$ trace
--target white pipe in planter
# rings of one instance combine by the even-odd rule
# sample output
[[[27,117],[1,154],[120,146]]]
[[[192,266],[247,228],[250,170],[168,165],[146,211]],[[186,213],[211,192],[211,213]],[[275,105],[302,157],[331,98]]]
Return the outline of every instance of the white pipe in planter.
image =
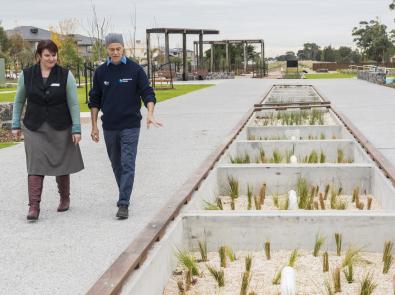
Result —
[[[297,196],[295,191],[294,190],[290,190],[288,193],[288,209],[291,210],[295,210],[299,209],[298,207]]]
[[[293,164],[297,164],[298,162],[297,157],[294,155],[293,154],[290,158],[290,163]]]
[[[296,295],[296,276],[294,268],[287,266],[282,269],[281,276],[281,286],[280,284],[281,295]]]

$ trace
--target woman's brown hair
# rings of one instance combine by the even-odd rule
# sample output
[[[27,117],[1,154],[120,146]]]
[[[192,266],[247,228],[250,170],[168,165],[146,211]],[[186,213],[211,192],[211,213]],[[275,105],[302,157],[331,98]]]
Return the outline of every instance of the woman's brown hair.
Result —
[[[58,48],[56,44],[51,40],[42,40],[38,43],[37,48],[35,53],[35,57],[38,62],[41,56],[43,51],[46,49],[51,53],[54,54],[58,54]]]

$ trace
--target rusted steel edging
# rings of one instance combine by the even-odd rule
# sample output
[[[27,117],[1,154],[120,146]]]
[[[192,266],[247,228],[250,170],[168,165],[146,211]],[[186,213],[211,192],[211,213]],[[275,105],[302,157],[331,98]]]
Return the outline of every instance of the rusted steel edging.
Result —
[[[254,105],[254,107],[255,111],[264,110],[277,110],[296,109],[302,109],[321,108],[330,108],[330,102],[326,102],[325,104],[315,104],[313,103],[300,105],[292,104],[272,105],[265,105],[267,104],[259,105]]]
[[[213,153],[208,156],[200,166],[193,174],[171,198],[155,216],[148,225],[144,227],[137,237],[121,254],[87,292],[88,295],[93,295],[120,294],[123,285],[134,270],[140,266],[146,258],[148,251],[152,248],[153,244],[161,239],[169,223],[174,220],[184,205],[188,203],[191,198],[193,193],[197,190],[202,182],[208,175],[217,162],[229,146],[245,126],[253,114],[255,108],[250,108],[248,111],[231,131],[224,141]]]

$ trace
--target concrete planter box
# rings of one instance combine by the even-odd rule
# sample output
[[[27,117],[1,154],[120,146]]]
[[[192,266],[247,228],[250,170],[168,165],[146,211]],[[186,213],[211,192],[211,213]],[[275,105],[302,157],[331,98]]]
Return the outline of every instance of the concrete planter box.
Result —
[[[311,250],[314,244],[315,236],[318,232],[328,238],[325,246],[330,252],[336,249],[334,233],[342,233],[345,244],[364,245],[364,251],[377,252],[381,251],[385,241],[395,240],[395,233],[392,226],[395,220],[395,213],[368,214],[356,213],[340,214],[336,212],[330,212],[310,214],[299,214],[292,212],[285,212],[285,214],[248,212],[243,214],[232,212],[221,214],[214,212],[196,214],[192,213],[180,216],[168,229],[164,237],[150,252],[143,266],[135,271],[123,288],[121,294],[161,294],[177,265],[177,261],[174,254],[176,248],[192,251],[198,251],[198,242],[206,235],[208,251],[217,251],[219,247],[225,244],[230,246],[235,251],[263,251],[263,245],[266,240],[270,240],[272,251],[297,249]]]

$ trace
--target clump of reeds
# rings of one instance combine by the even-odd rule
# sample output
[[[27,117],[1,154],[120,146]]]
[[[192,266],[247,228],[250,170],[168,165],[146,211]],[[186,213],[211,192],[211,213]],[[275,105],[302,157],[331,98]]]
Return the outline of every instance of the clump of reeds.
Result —
[[[392,241],[388,241],[384,243],[383,259],[382,257],[383,263],[383,272],[384,274],[388,273],[389,270],[393,262],[393,257],[392,253],[393,243]]]
[[[278,201],[278,209],[283,210],[288,210],[289,206],[289,201],[288,197],[280,199]]]
[[[251,272],[253,257],[251,255],[247,255],[245,258],[245,271],[247,272]]]
[[[271,246],[270,241],[266,241],[264,245],[265,250],[265,254],[268,261],[269,260],[271,259]]]
[[[199,250],[201,257],[201,261],[206,262],[208,261],[207,250],[207,241],[205,237],[203,240],[199,240],[198,242]]]
[[[210,201],[203,200],[204,204],[204,210],[220,210],[224,209],[219,207],[217,202],[208,202]],[[222,205],[222,200],[221,203]]]
[[[344,267],[351,264],[353,265],[358,264],[369,264],[370,262],[364,258],[363,257],[361,252],[361,248],[356,248],[352,246],[349,246],[342,262],[342,267]]]
[[[319,159],[318,158],[318,154],[314,149],[309,155],[308,159],[308,163],[318,163]]]
[[[337,256],[341,256],[342,244],[342,234],[338,233],[335,233],[336,250]]]
[[[228,192],[230,196],[232,199],[237,198],[238,198],[239,194],[239,183],[237,179],[232,176],[229,176],[228,179]]]
[[[225,249],[226,255],[232,263],[233,262],[236,260],[236,255],[232,248],[228,246],[225,246]]]
[[[235,198],[231,198],[231,204],[230,202],[231,208],[231,210],[235,210],[236,204],[236,200],[235,202],[236,199]]]
[[[299,257],[299,253],[298,249],[294,249],[291,253],[288,263],[288,266],[293,267],[294,267],[294,266],[296,262],[298,257]]]
[[[353,189],[352,200],[352,202],[355,202],[355,207],[359,209],[361,207],[360,202],[360,191],[359,187],[357,187]]]
[[[252,187],[249,185],[247,185],[247,197],[248,201],[247,210],[251,210],[252,208]]]
[[[186,270],[190,270],[192,275],[196,276],[200,274],[200,272],[198,264],[193,254],[188,251],[184,250],[180,250],[178,249],[176,253],[176,256],[179,262]]]
[[[279,197],[278,193],[273,193],[272,196],[274,206],[277,208],[279,207]]]
[[[322,194],[321,192],[319,195],[319,201],[321,210],[325,210],[326,209],[323,195]]]
[[[251,278],[251,272],[247,271],[245,271],[242,276],[242,282],[240,291],[240,295],[247,295],[249,285]]]
[[[259,194],[259,200],[261,205],[263,205],[266,197],[266,183],[263,183],[260,189]]]
[[[234,157],[230,156],[230,162],[233,164],[246,164],[251,163],[251,161],[250,156],[246,153],[243,155],[237,155]]]
[[[255,208],[257,210],[261,210],[261,205],[260,201],[259,196],[255,196],[254,198]]]
[[[333,188],[332,187],[330,201],[331,209],[341,210],[345,210],[347,208],[347,204],[345,201],[339,200],[339,196],[342,191],[342,190],[341,186],[337,191]]]
[[[277,164],[282,162],[283,158],[283,157],[280,152],[281,151],[278,151],[277,149],[273,151],[272,157],[272,161],[270,162],[275,163]]]
[[[340,269],[341,268],[337,267],[333,270],[332,275],[332,277],[334,289],[335,293],[341,292],[341,278],[340,273],[341,275]]]
[[[326,158],[325,154],[321,149],[320,156],[320,163],[325,163],[326,162]]]
[[[281,280],[281,272],[283,267],[282,267],[276,271],[274,276],[272,280],[272,284],[275,285],[279,285]]]
[[[330,203],[331,209],[336,209],[337,203],[337,193],[334,188],[333,190],[332,188],[331,192]]]
[[[370,195],[367,199],[367,209],[370,210],[371,210],[372,203],[373,199]]]
[[[343,163],[345,162],[344,153],[343,149],[337,149],[337,162],[339,163]]]
[[[324,196],[324,200],[327,200],[327,197],[330,189],[330,185],[328,183],[325,187],[325,189],[324,194],[325,192]]]
[[[359,295],[371,295],[376,288],[377,287],[377,283],[374,281],[373,274],[371,273],[367,273],[363,278],[360,284],[360,288]]]
[[[353,264],[348,264],[350,265],[347,265],[345,269],[343,271],[344,274],[346,279],[349,284],[354,282],[354,277],[353,279],[354,274],[353,269]]]
[[[226,252],[226,248],[225,246],[221,246],[219,249],[220,265],[221,267],[226,268],[227,266]]]
[[[259,150],[259,162],[262,163],[267,163],[267,159],[265,153],[265,152],[261,147]]]
[[[315,257],[317,257],[321,248],[323,245],[325,241],[325,237],[318,233],[317,232],[314,246],[313,255]]]
[[[335,292],[331,284],[328,280],[325,280],[324,285],[326,293],[326,295],[334,295],[335,293]]]
[[[308,184],[305,178],[299,177],[297,181],[297,186],[298,206],[301,209],[308,209],[308,207],[310,203],[310,197],[308,189]]]
[[[323,253],[323,272],[328,272],[329,270],[329,256],[327,251]]]
[[[208,268],[209,272],[216,282],[217,282],[218,286],[219,287],[223,287],[225,286],[225,282],[224,273],[223,269],[218,269],[213,266],[209,265],[207,265],[207,270]]]

